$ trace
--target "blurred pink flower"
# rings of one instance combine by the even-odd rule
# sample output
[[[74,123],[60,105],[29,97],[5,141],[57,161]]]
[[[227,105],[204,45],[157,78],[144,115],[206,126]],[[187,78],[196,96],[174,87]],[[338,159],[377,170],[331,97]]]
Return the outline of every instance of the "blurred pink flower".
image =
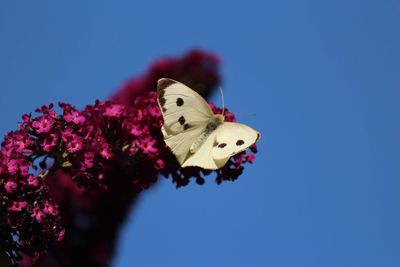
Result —
[[[27,207],[27,202],[25,201],[14,201],[12,205],[9,209],[9,211],[20,211],[25,208]]]

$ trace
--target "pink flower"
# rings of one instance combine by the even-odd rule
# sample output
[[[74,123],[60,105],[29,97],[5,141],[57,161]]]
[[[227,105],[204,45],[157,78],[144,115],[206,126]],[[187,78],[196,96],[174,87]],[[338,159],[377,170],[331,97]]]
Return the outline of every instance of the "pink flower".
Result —
[[[35,219],[38,223],[41,223],[43,219],[45,216],[43,212],[37,207],[35,207],[32,212],[31,217]]]
[[[15,152],[20,153],[28,153],[32,151],[27,147],[31,144],[31,140],[28,134],[24,133],[17,133],[14,141],[12,144],[13,145],[13,149],[15,149]]]
[[[65,233],[65,229],[64,229],[58,233],[57,236],[57,241],[62,241],[64,237]]]
[[[12,193],[17,187],[17,183],[16,183],[13,181],[7,181],[4,186],[7,192],[8,193]]]
[[[165,163],[164,160],[161,159],[157,159],[156,161],[156,165],[158,169],[163,169],[165,167]]]
[[[253,163],[255,159],[255,155],[253,154],[245,154],[243,157],[248,161],[246,162]]]
[[[74,139],[74,135],[75,136],[73,128],[69,127],[68,127],[63,131],[61,136],[63,141],[66,142],[70,141],[70,140]]]
[[[29,114],[24,114],[22,117],[23,121],[26,123],[30,123],[31,115],[30,114],[28,115]]]
[[[141,147],[143,153],[146,154],[156,153],[159,150],[155,147],[156,141],[156,140],[149,137],[145,138],[147,139],[141,141],[140,145],[140,149]]]
[[[94,163],[94,153],[93,151],[89,151],[84,154],[84,164],[86,168],[92,168]]]
[[[130,132],[132,135],[136,136],[140,136],[143,132],[144,131],[140,129],[139,126],[133,125],[131,125]]]
[[[124,106],[120,105],[113,105],[108,107],[107,107],[104,113],[104,116],[110,117],[114,117],[118,118],[122,116],[124,110]]]
[[[64,116],[65,121],[74,123],[74,124],[78,125],[82,125],[86,120],[86,118],[77,111],[76,110],[72,110],[72,111],[66,113]]]
[[[68,152],[73,153],[78,151],[82,149],[83,144],[81,138],[78,136],[74,136],[74,139],[73,139],[66,143],[66,147]]]
[[[44,115],[35,120],[32,124],[32,125],[36,130],[39,133],[46,133],[50,131],[53,125],[54,121],[54,119],[49,116],[46,116]]]
[[[56,146],[59,136],[58,134],[51,133],[50,135],[46,135],[41,141],[39,141],[40,144],[43,148],[43,150],[48,151],[50,151]]]
[[[29,166],[28,162],[24,161],[25,160],[20,160],[19,165],[20,163],[19,168],[19,170],[20,174],[24,176],[28,175],[29,170]]]
[[[18,210],[18,212],[27,207],[27,202],[25,201],[14,201],[12,206],[9,209],[9,211],[13,211],[17,212]]]
[[[100,151],[100,155],[106,159],[110,159],[112,157],[112,153],[110,148],[108,146],[104,146],[102,150]]]
[[[46,200],[44,204],[44,208],[43,211],[45,214],[52,215],[54,216],[58,214],[58,207],[56,205],[52,204],[51,204]]]
[[[37,187],[39,183],[38,179],[32,175],[29,175],[28,180],[28,185],[31,187]]]
[[[8,172],[12,175],[16,173],[19,169],[19,160],[18,160],[13,159],[8,162],[7,167]]]
[[[153,106],[155,107],[151,107],[149,110],[150,114],[154,117],[160,117],[162,115],[161,112],[160,108],[157,106]]]
[[[68,127],[62,134],[62,139],[65,143],[67,151],[71,153],[77,152],[77,151],[81,150],[83,146],[83,142],[82,138],[75,133],[74,132],[72,128]]]

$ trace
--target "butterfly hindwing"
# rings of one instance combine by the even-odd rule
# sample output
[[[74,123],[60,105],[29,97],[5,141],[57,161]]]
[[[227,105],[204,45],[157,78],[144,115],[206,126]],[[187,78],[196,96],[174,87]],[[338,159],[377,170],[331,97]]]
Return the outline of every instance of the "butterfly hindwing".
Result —
[[[200,135],[202,128],[198,126],[199,127],[194,127],[187,131],[175,134],[168,134],[164,127],[162,127],[162,132],[164,136],[164,140],[167,145],[171,150],[176,157],[179,163],[182,165],[190,154],[190,147],[196,139],[198,135]]]
[[[165,131],[170,134],[175,133],[179,133],[187,130],[194,126],[194,124],[204,124],[213,116],[213,112],[204,99],[197,93],[185,85],[169,78],[163,78],[158,81],[157,94],[158,92],[158,101],[163,115]]]
[[[189,154],[189,156],[182,165],[182,167],[194,166],[198,166],[204,169],[214,170],[223,167],[227,161],[228,161],[229,157],[225,159],[219,160],[215,160],[212,155],[213,151],[213,147],[214,141],[216,137],[216,131],[215,131],[210,134],[206,140],[199,148],[195,153],[191,154]]]
[[[260,137],[260,134],[249,126],[243,124],[230,122],[225,122],[216,129],[216,135],[215,140],[212,151],[212,156],[214,160],[219,160],[226,159],[236,154],[245,150],[255,143]]]

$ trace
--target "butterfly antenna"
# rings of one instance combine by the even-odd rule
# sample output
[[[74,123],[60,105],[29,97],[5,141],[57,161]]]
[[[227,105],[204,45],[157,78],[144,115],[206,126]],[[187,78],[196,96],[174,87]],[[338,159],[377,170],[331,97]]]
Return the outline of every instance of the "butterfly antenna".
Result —
[[[223,92],[222,87],[219,87],[221,95],[222,103],[222,115],[224,115],[224,109],[225,111],[224,104],[224,96]]]

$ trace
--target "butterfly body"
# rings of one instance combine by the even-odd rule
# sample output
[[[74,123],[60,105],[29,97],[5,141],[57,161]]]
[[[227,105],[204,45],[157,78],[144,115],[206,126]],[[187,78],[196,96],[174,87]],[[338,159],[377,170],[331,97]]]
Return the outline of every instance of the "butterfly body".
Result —
[[[163,115],[164,123],[162,130],[164,140],[167,145],[175,155],[182,167],[195,166],[213,170],[223,167],[230,157],[246,149],[255,143],[259,139],[260,135],[257,131],[243,124],[224,121],[224,116],[220,114],[214,114],[208,104],[201,96],[191,89],[183,84],[171,79],[163,78],[158,81],[158,102]]]
[[[212,117],[211,117],[206,126],[199,137],[197,137],[197,138],[190,148],[190,153],[195,153],[198,149],[212,133],[214,131],[221,125],[223,124],[224,120],[224,119],[223,115],[219,115],[219,114]]]

